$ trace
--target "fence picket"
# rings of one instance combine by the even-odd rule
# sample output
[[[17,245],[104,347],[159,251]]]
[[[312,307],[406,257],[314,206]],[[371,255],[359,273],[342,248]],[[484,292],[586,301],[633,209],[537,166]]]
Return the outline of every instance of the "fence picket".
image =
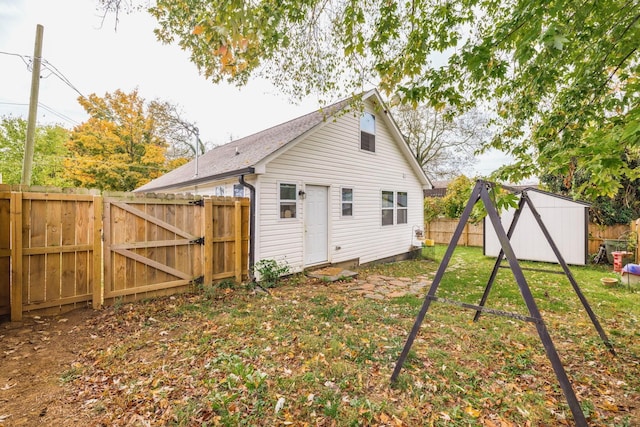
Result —
[[[23,257],[22,253],[23,245],[23,232],[17,233],[23,229],[22,200],[22,192],[11,192],[11,224],[13,228],[13,234],[11,253],[11,291],[10,300],[11,312],[10,316],[12,321],[18,321],[22,320],[23,304]]]
[[[0,185],[0,315],[10,314],[10,296],[11,286],[10,282],[11,264],[11,231],[10,227],[11,221],[11,194],[10,189],[6,186]]]
[[[104,283],[102,279],[104,270],[102,261],[104,256],[102,249],[103,231],[103,202],[101,196],[94,196],[92,201],[93,213],[93,233],[92,233],[94,248],[92,252],[93,256],[91,260],[92,271],[90,284],[92,291],[92,306],[95,310],[99,308],[104,304],[103,289]]]

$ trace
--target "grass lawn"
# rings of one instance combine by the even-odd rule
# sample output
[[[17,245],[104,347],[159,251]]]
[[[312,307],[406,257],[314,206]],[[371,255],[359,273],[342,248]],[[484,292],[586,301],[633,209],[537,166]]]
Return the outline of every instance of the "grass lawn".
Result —
[[[99,337],[61,376],[65,392],[96,424],[119,425],[396,426],[511,426],[572,425],[572,416],[532,323],[486,314],[473,324],[473,311],[433,302],[396,385],[390,386],[390,376],[423,300],[412,296],[380,300],[365,298],[348,289],[350,282],[329,284],[294,276],[264,295],[230,283],[193,294],[110,307],[93,327]],[[524,271],[590,426],[632,426],[640,419],[640,293],[622,287],[606,288],[599,279],[610,274],[608,268],[572,267],[572,271],[618,353],[616,358],[608,352],[564,275]],[[495,260],[482,256],[480,248],[457,248],[437,296],[477,304]],[[510,270],[501,269],[486,306],[528,315]],[[423,277],[435,271],[439,263],[422,259],[359,269],[361,279],[368,276]],[[436,258],[442,257],[445,247],[436,247]],[[559,267],[537,263],[538,269]]]

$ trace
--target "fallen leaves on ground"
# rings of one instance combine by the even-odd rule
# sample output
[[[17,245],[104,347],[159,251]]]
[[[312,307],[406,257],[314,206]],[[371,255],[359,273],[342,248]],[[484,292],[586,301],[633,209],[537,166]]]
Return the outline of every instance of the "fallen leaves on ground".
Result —
[[[240,287],[162,298],[106,308],[79,325],[70,321],[35,320],[81,332],[84,337],[73,357],[56,375],[61,391],[55,400],[73,413],[66,425],[100,425],[109,426],[146,425],[367,426],[437,426],[460,425],[498,427],[572,424],[572,417],[533,324],[507,318],[483,315],[479,322],[469,322],[474,313],[442,304],[432,304],[396,383],[390,384],[390,376],[423,300],[411,296],[382,300],[368,299],[348,290],[348,284],[296,280],[262,294]],[[637,334],[628,315],[609,318],[606,330],[616,329],[617,357],[613,357],[596,338],[590,324],[578,310],[562,311],[554,306],[567,299],[560,296],[542,307],[554,340],[590,426],[629,425],[640,416],[640,384]],[[2,347],[4,358],[26,358],[41,353],[32,347],[50,347],[59,338],[54,334],[37,334],[37,322],[33,334],[11,336],[14,347]],[[436,265],[401,264],[394,277],[430,274]],[[5,378],[0,383],[0,402],[21,378]],[[454,284],[442,286],[451,297],[464,298],[466,290]],[[50,401],[41,420],[35,410],[32,421],[48,420],[59,409]],[[470,279],[464,263],[455,270],[466,284],[473,282],[482,287],[482,280]],[[508,298],[499,309],[514,311],[521,307],[521,300]],[[394,274],[387,265],[360,275]],[[9,426],[15,416],[0,410],[0,422]],[[79,334],[68,334],[61,339],[73,340]],[[507,282],[498,280],[496,293]]]

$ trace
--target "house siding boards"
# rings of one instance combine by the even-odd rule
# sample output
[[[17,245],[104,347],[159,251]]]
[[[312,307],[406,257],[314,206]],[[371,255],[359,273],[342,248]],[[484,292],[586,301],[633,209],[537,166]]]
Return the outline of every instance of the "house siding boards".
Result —
[[[588,204],[571,200],[555,195],[535,190],[528,190],[528,194],[564,259],[568,264],[579,265],[585,265],[588,258]],[[518,259],[556,263],[557,259],[528,206],[522,212],[511,241],[512,246]],[[498,256],[500,247],[495,231],[489,221],[485,220],[485,254],[491,256]],[[502,223],[507,231],[513,218],[514,210],[510,209],[502,214]]]
[[[304,231],[305,201],[298,199],[298,214],[296,219],[279,219],[277,186],[281,183],[296,183],[298,190],[303,190],[306,185],[328,186],[329,213],[328,262],[336,263],[356,259],[363,263],[408,252],[411,246],[412,228],[423,224],[422,203],[422,184],[411,171],[411,166],[393,138],[386,123],[372,107],[369,112],[376,114],[376,152],[372,153],[360,150],[360,115],[345,114],[330,122],[266,165],[266,173],[259,176],[261,200],[258,217],[259,227],[261,231],[257,254],[259,259],[273,258],[287,262],[295,272],[304,268]],[[381,194],[382,190],[408,192],[408,224],[381,225]],[[341,217],[341,191],[342,187],[353,188],[353,217]]]

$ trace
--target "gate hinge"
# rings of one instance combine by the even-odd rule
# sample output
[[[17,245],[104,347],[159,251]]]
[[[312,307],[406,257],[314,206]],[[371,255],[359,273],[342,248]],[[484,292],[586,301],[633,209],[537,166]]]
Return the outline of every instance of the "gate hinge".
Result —
[[[199,276],[194,278],[193,278],[190,283],[193,285],[200,285],[204,283],[204,276]]]
[[[194,239],[190,241],[191,244],[195,244],[204,245],[205,239],[204,237],[201,237]]]
[[[192,200],[188,202],[189,204],[198,206],[203,207],[204,205],[204,199],[200,199],[196,200]]]

